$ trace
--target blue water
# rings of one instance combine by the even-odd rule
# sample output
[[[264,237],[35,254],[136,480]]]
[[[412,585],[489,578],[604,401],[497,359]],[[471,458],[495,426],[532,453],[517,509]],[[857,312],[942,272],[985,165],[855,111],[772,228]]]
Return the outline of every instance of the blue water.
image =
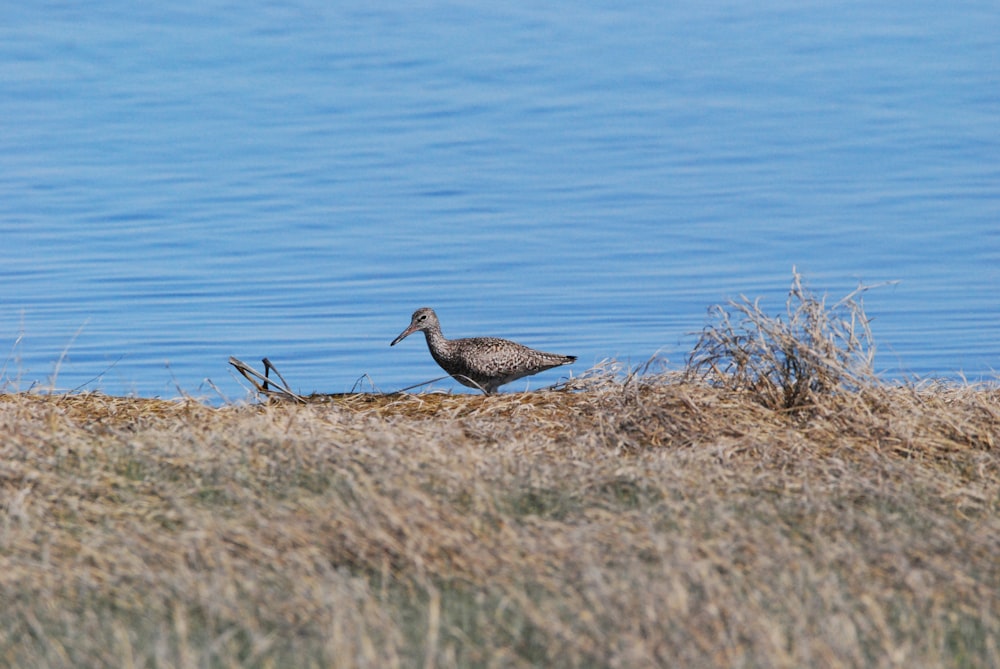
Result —
[[[580,358],[575,375],[607,357],[638,364],[657,353],[679,367],[706,319],[707,307],[745,293],[779,314],[795,266],[813,290],[839,298],[860,284],[896,281],[866,294],[881,371],[889,377],[995,378],[1000,356],[1000,11],[990,2],[680,3],[636,2],[474,3],[411,2],[385,7],[323,1],[241,3],[181,0],[173,3],[10,3],[0,11],[0,356],[6,388],[53,387],[155,396],[246,396],[225,362],[231,354],[252,363],[267,355],[299,391],[342,392],[357,384],[389,391],[441,375],[418,336],[388,348],[417,306],[435,306],[448,336],[497,335]],[[562,368],[508,387],[543,387],[568,372]],[[449,379],[434,387],[460,389]]]

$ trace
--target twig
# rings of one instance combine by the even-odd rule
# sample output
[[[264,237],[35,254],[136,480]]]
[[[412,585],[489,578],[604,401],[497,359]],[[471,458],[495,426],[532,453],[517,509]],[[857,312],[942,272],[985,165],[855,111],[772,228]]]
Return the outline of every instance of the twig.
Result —
[[[125,357],[125,354],[123,354],[102,371],[88,380],[69,391],[69,394],[73,394],[78,392],[88,385],[96,381],[99,381]]]
[[[269,358],[265,357],[261,360],[265,367],[265,378],[268,378],[268,371],[273,369],[281,382],[286,391],[291,392],[289,389],[289,385],[276,367],[270,362]],[[268,388],[268,384],[265,380],[264,386],[265,390]]]
[[[266,372],[273,368],[282,385],[280,386],[266,375],[259,372],[231,355],[228,361],[255,389],[259,393],[269,397],[277,397],[291,400],[302,403],[307,402],[304,397],[292,391],[280,373],[267,358],[262,359]]]

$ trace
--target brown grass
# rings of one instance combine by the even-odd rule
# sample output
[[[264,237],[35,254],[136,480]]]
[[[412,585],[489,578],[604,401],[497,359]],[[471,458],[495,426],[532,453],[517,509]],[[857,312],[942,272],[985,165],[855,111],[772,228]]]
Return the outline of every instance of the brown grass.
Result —
[[[573,381],[560,391],[496,395],[360,395],[213,408],[198,402],[131,399],[89,394],[46,396],[30,393],[0,395],[0,602],[0,665],[23,667],[803,667],[1000,667],[1000,391],[992,387],[937,383],[892,385],[872,381],[811,392],[807,411],[768,404],[755,386],[731,385],[685,373],[622,370],[611,365]]]
[[[807,411],[821,403],[824,396],[834,393],[863,389],[877,381],[872,367],[875,349],[863,303],[863,296],[871,287],[862,286],[830,306],[825,296],[817,296],[803,285],[801,276],[794,270],[784,316],[772,317],[761,307],[759,300],[751,300],[743,296],[724,305],[713,306],[709,311],[711,320],[701,334],[688,360],[688,374],[732,390],[751,390],[764,405],[797,413]]]
[[[1000,479],[996,444],[1000,433],[1000,395],[994,389],[937,385],[881,388],[863,403],[852,397],[834,401],[806,422],[762,406],[752,397],[666,375],[632,379],[594,374],[581,392],[342,399],[325,403],[210,408],[201,404],[82,395],[53,397],[17,393],[0,398],[2,517],[0,524],[0,662],[13,666],[745,666],[996,666],[1000,661]]]

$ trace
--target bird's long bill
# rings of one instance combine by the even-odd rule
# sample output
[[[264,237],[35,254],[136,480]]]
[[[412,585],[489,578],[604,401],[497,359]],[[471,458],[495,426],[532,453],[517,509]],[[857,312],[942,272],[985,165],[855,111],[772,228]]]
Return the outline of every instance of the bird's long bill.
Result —
[[[411,334],[416,330],[415,324],[411,323],[403,332],[390,343],[390,346],[393,346]]]

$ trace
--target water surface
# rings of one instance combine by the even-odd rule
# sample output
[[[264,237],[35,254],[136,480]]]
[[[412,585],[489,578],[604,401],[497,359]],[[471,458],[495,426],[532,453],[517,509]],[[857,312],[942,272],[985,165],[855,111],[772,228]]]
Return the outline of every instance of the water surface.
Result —
[[[652,3],[515,3],[495,8],[460,2],[374,7],[307,1],[291,3],[178,2],[166,5],[36,3],[5,9],[0,34],[0,347],[7,387],[42,385],[144,395],[245,395],[225,362],[231,354],[252,363],[266,354],[300,391],[349,391],[359,379],[388,391],[440,375],[419,336],[388,348],[418,306],[435,306],[448,336],[497,335],[580,358],[573,374],[609,357],[639,363],[658,353],[680,366],[711,305],[745,293],[779,314],[795,266],[815,291],[841,297],[861,283],[895,282],[865,296],[885,375],[993,378],[1000,356],[1000,15],[990,3],[713,3],[675,7]],[[563,369],[509,387],[540,387],[568,372]]]

